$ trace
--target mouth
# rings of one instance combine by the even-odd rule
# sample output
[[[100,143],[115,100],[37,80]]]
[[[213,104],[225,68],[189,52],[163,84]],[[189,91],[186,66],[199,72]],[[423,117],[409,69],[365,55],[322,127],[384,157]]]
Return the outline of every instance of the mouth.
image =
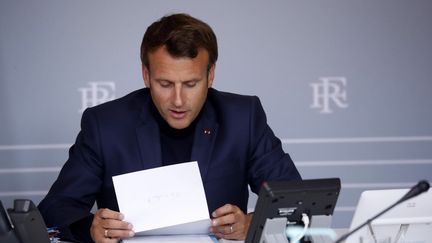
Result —
[[[170,110],[170,112],[171,116],[175,119],[183,119],[186,115],[187,112],[185,111]]]

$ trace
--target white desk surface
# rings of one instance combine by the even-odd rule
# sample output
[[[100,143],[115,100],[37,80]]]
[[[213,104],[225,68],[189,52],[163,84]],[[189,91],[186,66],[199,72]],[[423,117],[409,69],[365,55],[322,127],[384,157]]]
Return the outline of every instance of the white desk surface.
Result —
[[[315,237],[315,242],[324,243],[332,243],[335,242],[327,238],[321,237],[323,238],[320,237],[316,238]],[[338,237],[339,237],[348,232],[348,229],[344,228],[342,229],[333,229],[336,233]],[[219,242],[222,243],[244,243],[244,241],[232,240],[220,239]]]

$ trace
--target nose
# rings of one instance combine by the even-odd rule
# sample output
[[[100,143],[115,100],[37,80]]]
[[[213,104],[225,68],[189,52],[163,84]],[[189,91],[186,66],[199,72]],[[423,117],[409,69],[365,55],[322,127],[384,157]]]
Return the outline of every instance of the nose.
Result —
[[[183,104],[182,89],[182,85],[180,84],[176,84],[174,92],[174,105],[177,107],[181,107]]]

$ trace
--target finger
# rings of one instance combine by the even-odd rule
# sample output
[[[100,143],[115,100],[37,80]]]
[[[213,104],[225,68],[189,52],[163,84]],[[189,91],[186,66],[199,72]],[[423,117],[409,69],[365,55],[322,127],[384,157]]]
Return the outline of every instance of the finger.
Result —
[[[107,209],[99,209],[95,214],[90,230],[91,236],[94,241],[98,243],[103,243],[107,242],[109,243],[114,242],[118,242],[122,238],[126,238],[130,237],[134,235],[133,227],[130,223],[120,220],[124,218],[122,214],[118,212]]]
[[[102,237],[102,238],[95,240],[95,243],[118,243],[120,239],[112,238],[106,238]]]
[[[110,219],[123,220],[124,218],[123,214],[122,214],[119,212],[115,211],[105,208],[103,209],[99,209],[96,214],[98,216],[105,219]]]
[[[119,242],[120,239],[119,238],[111,237],[111,234],[108,229],[107,231],[98,231],[98,233],[96,237],[91,236],[95,242],[96,243],[115,243]]]
[[[231,214],[226,215],[218,218],[212,219],[212,226],[216,227],[221,226],[228,226],[235,223],[236,221],[235,215],[231,213]]]
[[[120,242],[120,239],[116,238],[105,238],[103,237],[99,240],[94,242],[97,243],[116,243]]]
[[[112,229],[105,229],[103,233],[104,238],[112,238],[119,239],[132,237],[134,236],[134,232],[132,230],[128,230]]]
[[[234,213],[238,208],[238,207],[231,204],[225,204],[225,205],[215,210],[212,214],[213,217],[219,217],[230,213]]]
[[[104,219],[101,224],[104,229],[113,229],[128,230],[132,230],[133,228],[132,224],[129,223],[129,222],[117,220],[111,219]]]
[[[217,226],[218,227],[211,227],[210,230],[213,233],[218,237],[226,239],[235,240],[245,240],[246,236],[253,214],[249,214],[245,215],[240,211],[240,212],[236,213],[236,220],[234,224]]]
[[[214,233],[214,235],[218,238],[226,239],[231,240],[244,240],[245,238],[246,237],[242,237],[242,235],[237,232],[235,232],[227,234],[222,233],[218,232],[220,233]]]

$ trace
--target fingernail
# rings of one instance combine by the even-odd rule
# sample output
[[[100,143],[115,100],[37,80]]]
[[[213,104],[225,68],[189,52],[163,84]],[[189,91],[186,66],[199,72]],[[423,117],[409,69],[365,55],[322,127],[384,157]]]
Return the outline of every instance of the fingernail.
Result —
[[[212,225],[215,226],[217,225],[217,221],[216,220],[212,220]]]
[[[129,236],[132,237],[136,234],[135,233],[134,231],[129,231]]]
[[[216,217],[216,213],[214,211],[212,214],[212,217]]]
[[[133,225],[129,223],[128,225],[128,229],[133,229]]]
[[[124,219],[124,215],[120,213],[119,215],[119,219],[122,220]]]

